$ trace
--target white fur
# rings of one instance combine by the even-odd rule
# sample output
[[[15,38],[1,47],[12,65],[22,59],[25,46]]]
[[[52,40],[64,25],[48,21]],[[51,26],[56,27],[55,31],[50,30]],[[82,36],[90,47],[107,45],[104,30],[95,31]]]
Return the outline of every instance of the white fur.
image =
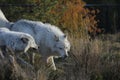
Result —
[[[5,28],[0,28],[0,46],[5,46],[12,49],[13,51],[22,52],[26,52],[29,48],[33,47],[31,48],[37,48],[37,45],[36,45],[34,40],[32,36],[28,34],[20,32],[9,31],[9,29]],[[27,42],[23,42],[22,38],[23,40],[23,38],[29,40]]]
[[[9,22],[8,24],[6,20],[6,23],[9,25],[6,25],[6,27],[13,31],[17,31],[27,33],[33,36],[35,40],[35,41],[39,47],[39,52],[42,56],[44,61],[47,62],[47,60],[50,56],[53,63],[53,57],[51,56],[58,56],[63,57],[68,56],[68,52],[70,49],[70,44],[67,38],[68,37],[64,37],[65,35],[59,28],[53,25],[49,24],[45,24],[39,21],[39,22],[37,21],[23,20],[19,20],[16,22],[11,26]],[[54,62],[53,65],[55,65]]]
[[[38,22],[26,20],[20,20],[16,22],[15,23],[11,28],[11,30],[15,31],[24,32],[29,34],[33,36],[37,44],[40,48],[40,53],[44,56],[59,56],[64,57],[64,55],[68,55],[66,51],[65,53],[65,49],[67,51],[69,51],[70,47],[70,44],[66,37],[64,39],[64,35],[65,35],[59,28],[49,24],[45,24],[41,22]],[[62,52],[60,49],[59,51],[59,48],[63,48]],[[55,40],[58,39],[58,41]],[[54,53],[58,52],[57,53],[57,54]]]
[[[60,56],[61,57],[68,56],[68,53],[67,53],[70,49],[70,44],[68,40],[67,41],[67,37],[64,37],[65,35],[60,29],[54,26],[49,24],[45,24],[41,22],[38,22],[26,20],[20,20],[16,22],[15,23],[11,28],[11,30],[16,31],[24,32],[29,34],[33,36],[36,42],[39,47],[39,51],[41,54],[45,62],[49,62],[46,60],[50,57],[51,57],[51,60],[53,64],[53,68],[56,69],[55,65],[53,61],[53,57],[50,56]]]

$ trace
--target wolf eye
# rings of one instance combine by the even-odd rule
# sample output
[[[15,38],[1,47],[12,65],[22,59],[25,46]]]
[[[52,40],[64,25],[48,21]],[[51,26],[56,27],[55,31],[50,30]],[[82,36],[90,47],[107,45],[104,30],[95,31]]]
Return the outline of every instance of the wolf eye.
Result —
[[[58,48],[61,50],[62,50],[62,48]]]
[[[66,49],[69,47],[64,47]]]

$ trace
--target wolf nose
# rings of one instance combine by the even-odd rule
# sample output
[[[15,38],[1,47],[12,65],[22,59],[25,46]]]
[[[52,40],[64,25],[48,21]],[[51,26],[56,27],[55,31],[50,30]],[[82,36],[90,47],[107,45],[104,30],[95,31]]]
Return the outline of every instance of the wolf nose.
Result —
[[[39,48],[32,48],[30,49],[34,51],[38,49]]]
[[[33,50],[37,50],[37,48],[32,48]]]

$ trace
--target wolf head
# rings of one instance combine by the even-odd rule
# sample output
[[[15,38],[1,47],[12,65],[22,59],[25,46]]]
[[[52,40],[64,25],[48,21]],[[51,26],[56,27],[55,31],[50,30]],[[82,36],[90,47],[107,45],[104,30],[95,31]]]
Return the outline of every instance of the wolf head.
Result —
[[[27,52],[29,49],[33,51],[37,51],[38,47],[36,44],[32,36],[29,35],[27,34],[26,34],[19,39],[19,43],[22,46],[20,47],[22,49],[23,48],[23,50],[24,52]],[[23,47],[22,47],[23,46]]]
[[[6,39],[6,44],[7,46],[12,48],[15,52],[26,52],[30,49],[36,49],[37,51],[38,47],[35,42],[32,36],[28,34],[24,33],[11,31],[7,31],[9,37],[10,38]]]
[[[70,50],[70,42],[68,40],[66,35],[64,35],[60,37],[59,37],[55,35],[54,37],[55,43],[54,47],[54,51],[57,57],[58,56],[64,58],[68,57],[68,53]]]

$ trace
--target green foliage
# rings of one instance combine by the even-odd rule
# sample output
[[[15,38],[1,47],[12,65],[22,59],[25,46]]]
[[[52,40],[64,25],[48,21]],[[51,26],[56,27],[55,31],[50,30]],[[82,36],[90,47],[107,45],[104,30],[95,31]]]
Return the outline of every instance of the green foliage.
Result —
[[[9,5],[9,6],[5,8],[3,7],[2,9],[4,12],[6,16],[10,21],[14,21],[25,18],[26,19],[37,20],[45,22],[47,22],[47,20],[49,17],[47,16],[47,12],[48,12],[50,8],[51,10],[51,7],[58,1],[54,0],[19,0],[21,1],[17,0],[8,0],[10,1],[6,0],[2,0],[4,1],[0,1],[1,5],[2,3],[5,4],[3,3],[8,4],[10,4],[12,5]],[[16,5],[20,5],[19,4],[24,5],[28,5],[26,4],[33,5],[35,6],[18,6]],[[16,6],[11,6],[13,5],[11,4],[15,4]]]

